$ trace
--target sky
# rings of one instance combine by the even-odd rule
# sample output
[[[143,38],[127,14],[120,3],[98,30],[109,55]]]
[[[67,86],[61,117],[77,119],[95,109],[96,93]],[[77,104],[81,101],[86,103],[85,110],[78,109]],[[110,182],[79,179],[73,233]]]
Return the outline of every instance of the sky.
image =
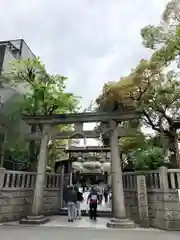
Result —
[[[159,23],[161,15],[168,0],[68,0],[64,1],[56,0],[15,0],[5,0],[0,9],[0,18],[1,40],[23,38],[35,54],[40,57],[45,64],[49,72],[56,73],[69,77],[67,89],[82,97],[82,104],[84,108],[88,106],[92,100],[94,101],[101,91],[104,84],[109,81],[116,81],[122,76],[126,75],[131,69],[136,66],[141,59],[149,56],[150,52],[142,46],[142,42],[140,34],[140,29],[149,24],[155,24]]]

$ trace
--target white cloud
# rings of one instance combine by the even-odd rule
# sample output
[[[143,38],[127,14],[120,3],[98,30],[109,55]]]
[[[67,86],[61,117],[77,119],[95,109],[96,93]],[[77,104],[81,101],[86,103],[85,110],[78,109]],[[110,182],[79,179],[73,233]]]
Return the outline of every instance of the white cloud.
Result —
[[[135,1],[115,0],[75,0],[62,1],[34,0],[17,0],[13,2],[10,0],[5,0],[0,10],[0,17],[1,39],[12,39],[21,37],[25,39],[32,49],[46,64],[48,69],[52,72],[57,72],[69,76],[68,88],[73,91],[84,97],[83,103],[86,105],[98,95],[104,83],[109,80],[117,80],[120,76],[125,74],[129,71],[131,67],[135,66],[141,58],[148,56],[148,51],[141,46],[140,29],[144,26],[150,23],[154,24],[159,22],[161,14],[167,1],[165,0],[153,0],[149,1],[139,0]]]
[[[135,66],[141,58],[145,58],[150,54],[141,44],[140,29],[148,24],[155,24],[159,22],[161,14],[167,2],[166,0],[152,0],[148,1],[142,0],[75,0],[60,1],[54,0],[50,1],[46,0],[18,0],[14,1],[10,0],[5,0],[0,9],[0,19],[1,39],[4,40],[18,38],[24,38],[35,54],[39,55],[51,72],[63,74],[69,77],[68,89],[75,92],[83,97],[83,103],[86,107],[91,100],[96,98],[100,92],[105,82],[110,81],[117,80],[123,75],[127,74],[131,68]]]

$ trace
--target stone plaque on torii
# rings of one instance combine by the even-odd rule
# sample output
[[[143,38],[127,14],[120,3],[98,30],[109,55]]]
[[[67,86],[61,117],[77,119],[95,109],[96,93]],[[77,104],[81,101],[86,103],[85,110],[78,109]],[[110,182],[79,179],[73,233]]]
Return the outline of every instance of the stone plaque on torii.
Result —
[[[33,200],[32,215],[36,217],[39,222],[41,218],[42,222],[44,217],[40,218],[43,205],[44,187],[45,175],[45,171],[47,155],[47,148],[48,142],[50,138],[52,126],[63,124],[72,124],[94,122],[98,122],[109,123],[110,129],[110,140],[112,179],[112,188],[113,196],[112,200],[113,206],[113,219],[107,223],[107,227],[124,227],[124,225],[128,227],[134,226],[133,222],[126,218],[126,214],[124,200],[124,195],[122,177],[122,173],[118,141],[119,134],[118,133],[118,123],[124,121],[139,118],[140,112],[128,110],[123,112],[122,111],[106,112],[95,112],[71,114],[61,114],[49,116],[44,116],[40,115],[36,116],[23,116],[23,118],[28,124],[43,125],[42,129],[40,150],[38,162],[38,167]],[[82,131],[82,125],[78,124],[78,130]],[[32,216],[24,222],[32,221]],[[77,131],[73,133],[76,135]]]

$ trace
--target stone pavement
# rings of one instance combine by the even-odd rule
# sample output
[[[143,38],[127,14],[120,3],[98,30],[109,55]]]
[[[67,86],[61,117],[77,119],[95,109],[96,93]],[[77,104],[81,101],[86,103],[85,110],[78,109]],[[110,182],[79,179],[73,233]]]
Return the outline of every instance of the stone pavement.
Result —
[[[62,239],[67,240],[80,240],[78,239],[87,240],[111,240],[109,239],[116,240],[153,240],[179,240],[179,232],[169,232],[149,230],[115,230],[107,229],[109,230],[102,229],[100,230],[92,229],[66,228],[61,228],[45,227],[35,226],[37,227],[29,226],[30,227],[24,226],[13,226],[9,227],[1,226],[0,229],[0,235],[1,239],[6,240],[50,240],[58,240]]]
[[[107,203],[106,204],[103,198],[102,204],[99,204],[97,210],[97,211],[106,212],[111,212],[111,201],[107,201],[109,202]],[[81,204],[81,210],[86,210],[88,213],[89,209],[89,205],[87,203],[87,199],[89,192],[84,192],[86,193],[83,193],[84,200]],[[66,210],[67,212],[67,207],[65,207],[61,210]]]
[[[47,223],[41,226],[46,227],[60,227],[77,228],[86,228],[103,229],[107,229],[106,224],[108,220],[108,218],[98,218],[96,222],[91,220],[87,217],[82,217],[81,219],[77,219],[77,220],[71,223],[68,222],[68,220],[67,216],[53,216],[48,223]]]
[[[52,216],[51,218],[50,216],[50,221],[44,224],[38,226],[41,227],[52,227],[56,228],[58,227],[63,228],[61,227],[70,228],[79,228],[98,229],[108,229],[106,226],[106,224],[108,220],[108,218],[99,218],[95,221],[89,219],[89,217],[83,217],[80,219],[78,219],[73,222],[68,222],[68,220],[67,216]],[[20,225],[18,220],[13,222],[8,222],[0,224],[0,226],[31,226],[29,225]]]

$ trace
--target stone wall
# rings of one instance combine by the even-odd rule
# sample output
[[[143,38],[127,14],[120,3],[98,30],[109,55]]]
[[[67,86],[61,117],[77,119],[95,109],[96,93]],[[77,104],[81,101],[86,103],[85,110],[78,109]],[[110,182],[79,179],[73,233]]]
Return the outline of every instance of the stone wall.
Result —
[[[150,226],[166,230],[180,230],[180,200],[178,192],[180,180],[179,178],[180,176],[180,171],[179,169],[173,170],[174,169],[169,169],[169,170],[164,167],[162,167],[159,172],[159,182],[160,180],[159,188],[148,189],[148,206],[149,220]]]
[[[124,192],[125,204],[127,217],[133,220],[134,222],[139,223],[140,221],[139,222],[138,204],[137,184],[137,182],[136,175],[133,173],[126,173],[124,174],[123,175],[123,182]]]
[[[180,169],[169,169],[162,167],[157,171],[126,173],[123,174],[123,179],[125,198],[125,202],[127,214],[128,217],[133,220],[141,226],[152,227],[167,230],[180,230],[180,197],[179,193],[180,189]]]
[[[148,192],[148,206],[149,214],[150,226],[162,229],[169,230],[180,230],[180,206],[179,197],[177,191],[178,190],[168,190],[170,191],[165,193],[160,190],[154,190]]]
[[[139,219],[138,206],[137,191],[134,189],[130,189],[132,190],[125,189],[124,192],[125,201],[126,213],[128,218],[133,220],[135,223],[139,223]]]
[[[150,226],[166,230],[180,230],[180,200],[179,196],[180,182],[180,169],[168,169],[162,166],[158,171],[125,173],[123,175],[123,183],[125,199],[126,212],[128,217],[133,220],[141,226],[146,227]],[[31,212],[34,185],[36,178],[36,173],[32,173],[11,171],[6,171],[3,177],[0,170],[0,222],[18,220],[23,217],[29,215]],[[46,177],[44,195],[44,206],[42,210],[42,214],[49,215],[58,214],[60,206],[62,208],[62,199],[64,179],[64,175],[56,174],[47,174]]]
[[[36,174],[34,173],[19,172],[11,171],[7,171],[5,177],[4,183],[0,190],[0,222],[19,220],[23,217],[30,215],[32,206],[34,183]],[[60,181],[60,175],[56,174],[47,174],[46,179],[44,194],[44,206],[42,210],[42,214],[47,215],[52,215],[58,213],[62,203],[62,192],[59,186],[61,185]]]

